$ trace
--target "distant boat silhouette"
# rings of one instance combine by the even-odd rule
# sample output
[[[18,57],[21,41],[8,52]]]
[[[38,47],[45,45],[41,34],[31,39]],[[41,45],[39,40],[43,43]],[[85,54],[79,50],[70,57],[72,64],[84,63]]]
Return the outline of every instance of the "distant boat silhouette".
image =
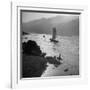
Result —
[[[49,40],[52,42],[58,42],[56,39],[56,33],[57,35],[56,30],[56,29],[55,26],[52,30],[52,38]]]

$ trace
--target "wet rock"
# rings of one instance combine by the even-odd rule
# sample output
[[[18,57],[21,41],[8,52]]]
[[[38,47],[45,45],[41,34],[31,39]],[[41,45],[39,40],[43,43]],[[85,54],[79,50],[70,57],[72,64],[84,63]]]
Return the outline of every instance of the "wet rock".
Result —
[[[48,63],[49,61],[50,64],[54,64],[55,67],[57,67],[61,64],[63,64],[61,62],[57,61],[56,57],[54,57],[56,56],[52,57],[48,56],[50,57],[46,57]]]
[[[67,68],[63,71],[66,72],[70,70]]]

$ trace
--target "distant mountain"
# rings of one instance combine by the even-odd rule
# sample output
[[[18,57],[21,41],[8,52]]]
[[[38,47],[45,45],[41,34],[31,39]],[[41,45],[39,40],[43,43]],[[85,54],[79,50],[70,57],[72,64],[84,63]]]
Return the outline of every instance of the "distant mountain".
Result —
[[[52,27],[51,26],[51,22],[49,20],[45,19],[39,19],[41,20],[36,20],[31,22],[25,23],[22,24],[22,30],[26,32],[30,32],[39,33],[46,33],[47,34],[51,32],[50,30]]]
[[[47,34],[51,34],[51,32],[53,27],[56,27],[57,33],[58,34],[64,36],[65,36],[79,35],[79,21],[78,17],[72,17],[68,16],[70,17],[66,16],[56,16],[56,17],[45,19],[47,18],[38,19],[40,20],[35,20],[30,22],[24,23],[22,25],[22,30],[23,32],[27,32],[28,34],[28,32],[35,33],[41,33],[42,34],[43,33]]]
[[[59,34],[62,35],[66,36],[79,35],[79,19],[77,19],[64,23],[58,24],[56,27]]]

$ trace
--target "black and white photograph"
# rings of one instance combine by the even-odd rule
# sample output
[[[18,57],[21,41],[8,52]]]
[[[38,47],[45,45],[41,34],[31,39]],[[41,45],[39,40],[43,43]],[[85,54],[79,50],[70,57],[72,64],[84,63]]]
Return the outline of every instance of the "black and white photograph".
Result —
[[[21,48],[21,64],[21,78],[30,78],[45,77],[68,76],[79,75],[80,73],[79,66],[80,68],[79,53],[79,28],[80,22],[79,13],[58,12],[44,11],[26,10],[21,10],[20,13],[20,21],[21,45],[20,44]]]

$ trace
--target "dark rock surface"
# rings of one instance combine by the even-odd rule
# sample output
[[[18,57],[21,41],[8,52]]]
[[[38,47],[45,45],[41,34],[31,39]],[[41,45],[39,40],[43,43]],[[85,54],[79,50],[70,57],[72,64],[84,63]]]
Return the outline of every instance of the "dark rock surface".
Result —
[[[42,53],[40,49],[40,48],[35,41],[33,41],[29,40],[28,42],[24,42],[22,46],[23,50],[23,53],[29,55],[31,55],[40,56]]]
[[[67,68],[63,71],[66,72],[70,70]]]
[[[47,60],[44,58],[39,56],[35,56],[29,55],[31,56],[27,55],[24,54],[23,57],[23,62],[22,66],[23,64],[22,69],[22,76],[26,78],[31,77],[40,77],[45,70],[46,70],[47,66]]]

